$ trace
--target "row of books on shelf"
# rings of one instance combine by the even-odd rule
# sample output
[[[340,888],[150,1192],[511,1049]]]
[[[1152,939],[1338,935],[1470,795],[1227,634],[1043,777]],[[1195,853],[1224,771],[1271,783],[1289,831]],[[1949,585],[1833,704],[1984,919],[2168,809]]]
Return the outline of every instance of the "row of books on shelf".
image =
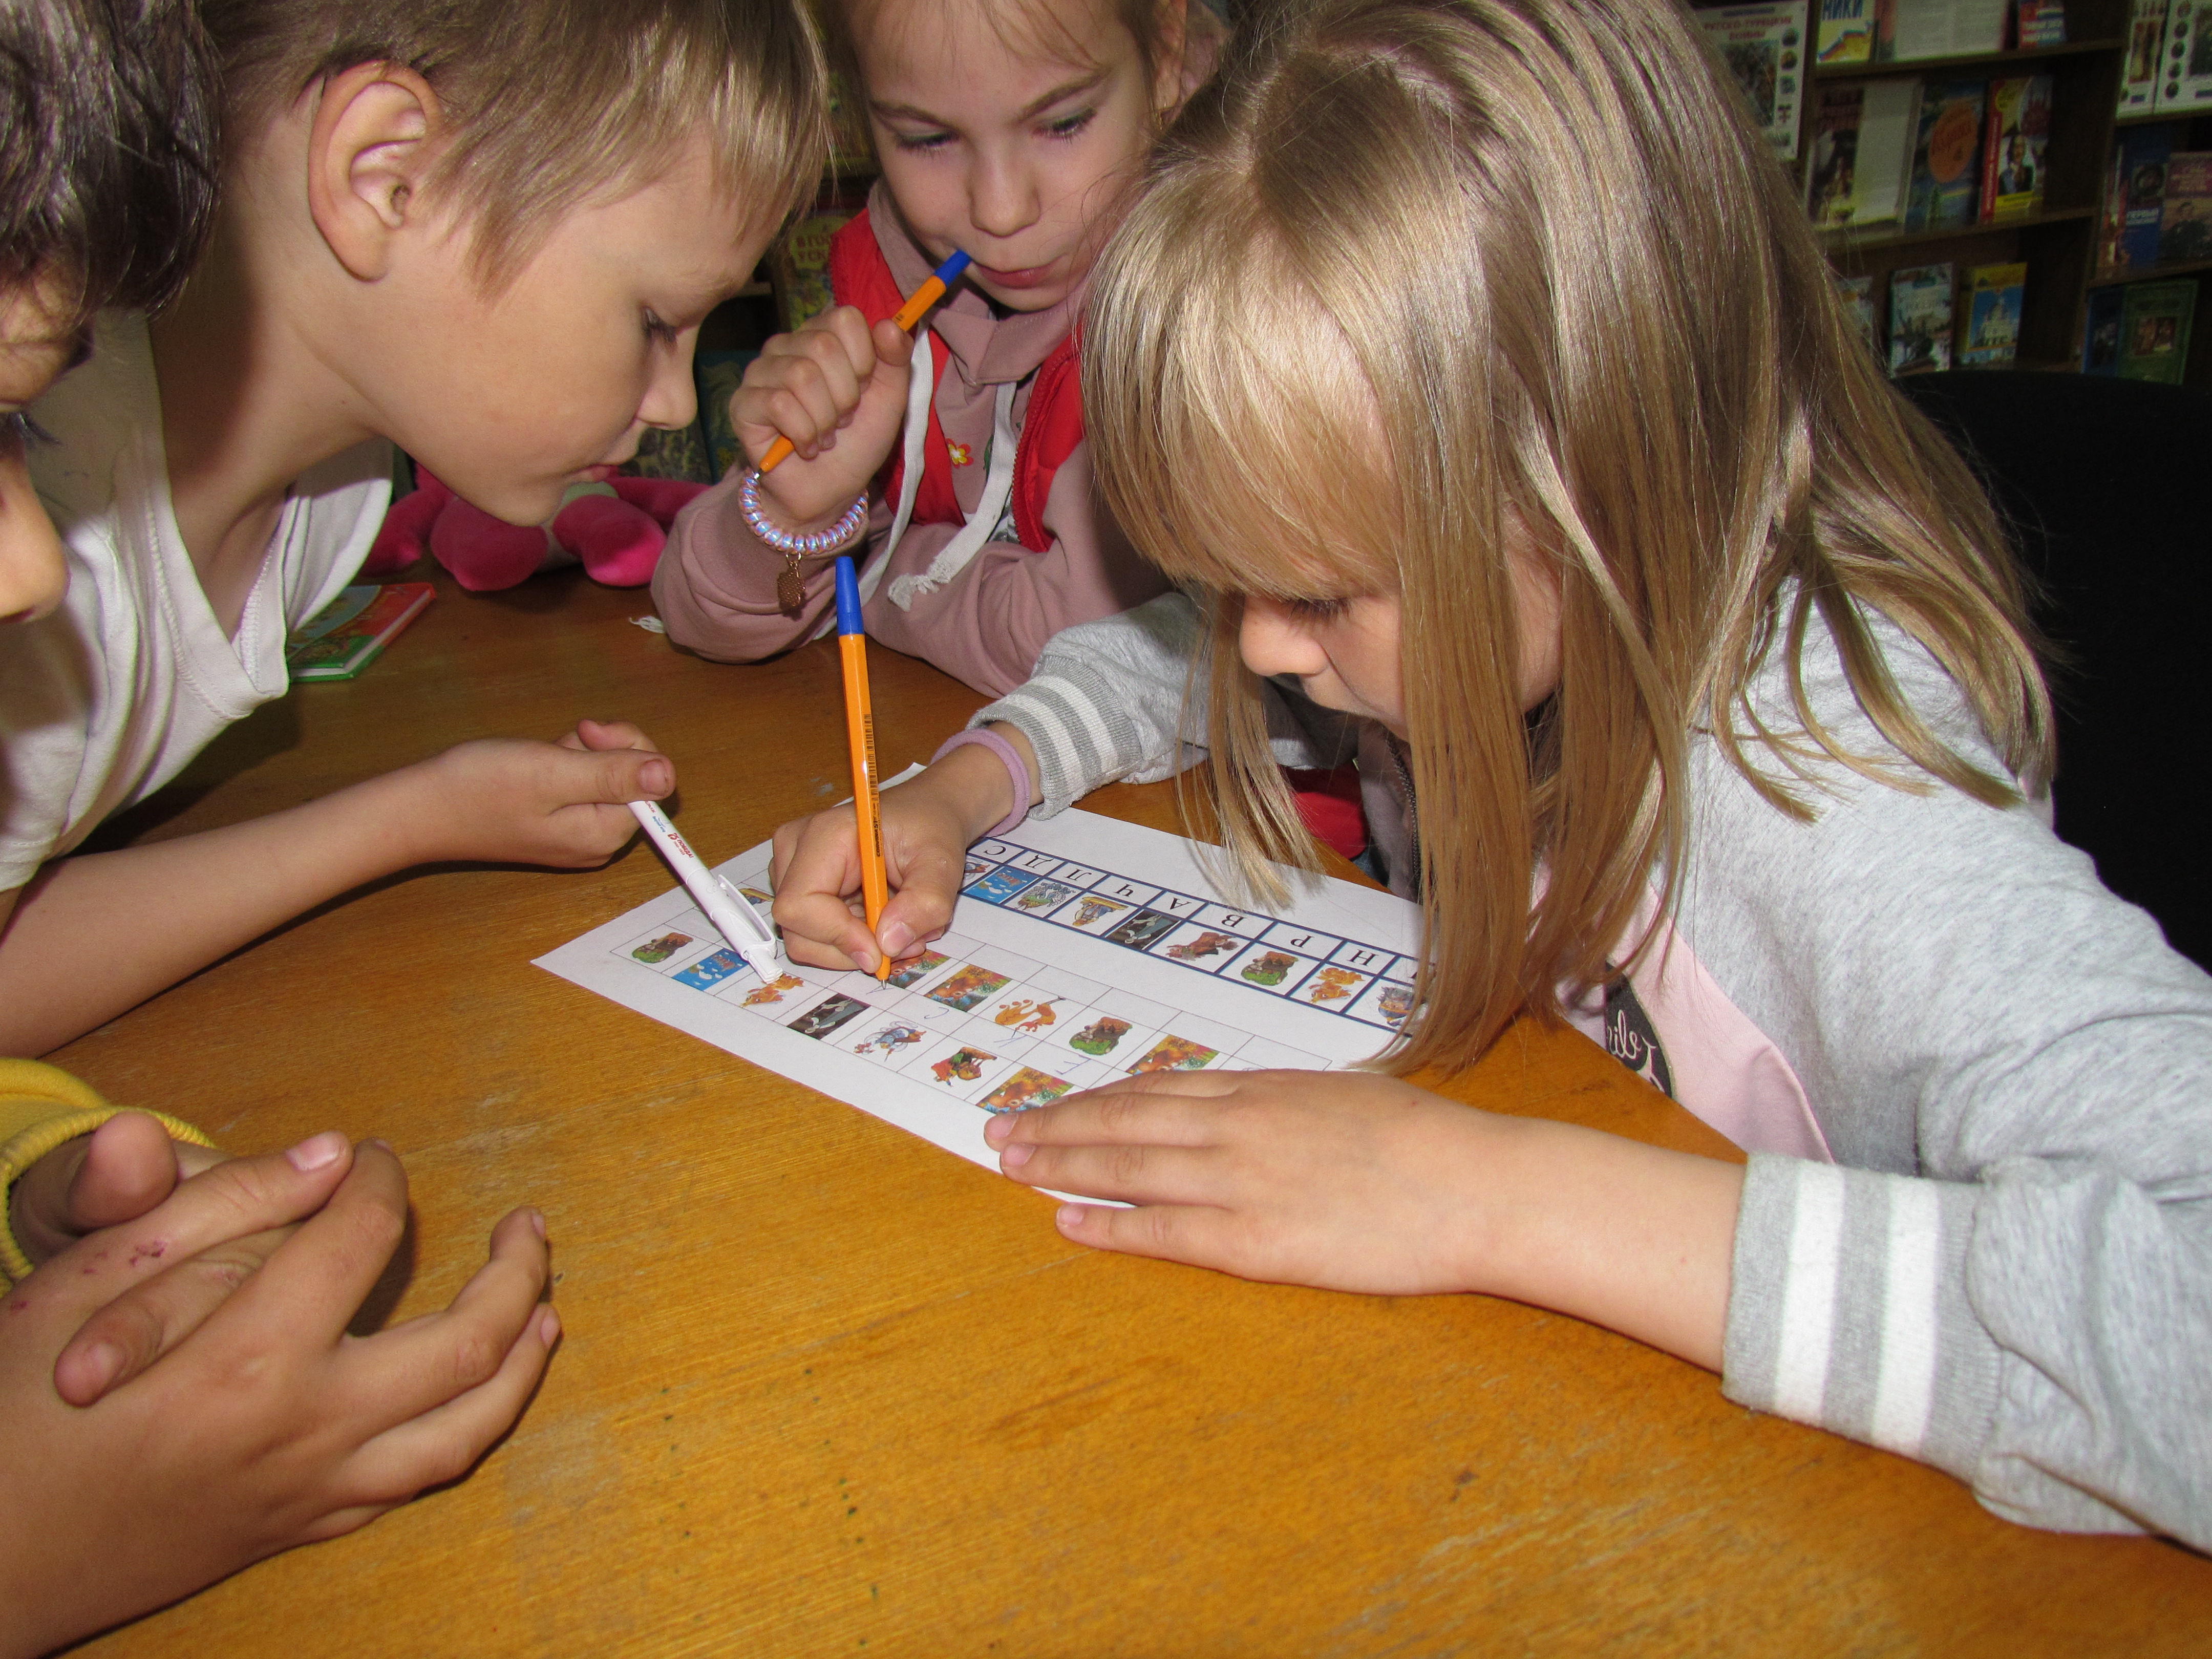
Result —
[[[2123,117],[2212,108],[2212,7],[2203,0],[2134,0],[2124,52],[2117,112]]]
[[[1819,0],[1818,64],[1833,65],[1990,53],[2008,49],[2057,46],[2066,40],[2063,0]]]
[[[1813,149],[1807,175],[1807,207],[1814,226],[1826,228],[1873,227],[1917,232],[2029,219],[2042,211],[2052,94],[2051,76],[2033,75],[1996,79],[1875,80],[1821,88],[1814,112]]]
[[[1837,279],[1846,305],[1869,349],[1884,358],[1892,374],[1906,374],[1954,368],[2002,368],[2016,361],[2023,312],[2027,266],[2023,263],[1995,264],[1969,270],[1962,297],[1953,263],[1942,262],[1894,270],[1888,278],[1887,335],[1877,335],[1874,278],[1868,276]]]
[[[2109,276],[2142,270],[2163,264],[2212,259],[2212,151],[2175,151],[2172,128],[2157,125],[2122,129],[2117,135],[2100,222],[2096,264],[2100,274]]]

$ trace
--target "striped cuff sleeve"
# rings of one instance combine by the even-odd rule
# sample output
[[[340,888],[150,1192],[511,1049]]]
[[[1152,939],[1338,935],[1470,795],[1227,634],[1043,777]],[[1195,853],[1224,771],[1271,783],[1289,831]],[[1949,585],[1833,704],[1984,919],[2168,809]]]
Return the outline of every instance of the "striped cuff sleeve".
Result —
[[[1735,1244],[1724,1356],[1723,1393],[1738,1403],[1815,1425],[1932,1464],[1972,1481],[1991,1431],[1997,1395],[1998,1349],[1966,1302],[1964,1270],[1979,1195],[1977,1188],[1756,1153],[1750,1159]]]
[[[1111,682],[1075,663],[1036,678],[977,712],[969,722],[970,728],[995,721],[1012,724],[1028,737],[1038,759],[1042,792],[1034,816],[1049,818],[1102,785],[1124,779],[1150,782],[1173,775],[1174,765],[1150,751],[1164,744],[1152,743],[1126,708],[1127,697],[1115,698]],[[1186,749],[1187,761],[1194,763],[1204,751]]]

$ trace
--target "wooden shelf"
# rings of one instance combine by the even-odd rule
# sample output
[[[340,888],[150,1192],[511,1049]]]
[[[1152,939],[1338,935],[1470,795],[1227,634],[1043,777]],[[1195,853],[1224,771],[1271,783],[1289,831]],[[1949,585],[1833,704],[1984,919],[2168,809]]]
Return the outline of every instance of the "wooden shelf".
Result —
[[[1913,232],[1889,231],[1861,235],[1850,226],[1824,228],[1815,233],[1830,253],[1851,253],[2014,232],[2045,225],[2090,220],[2098,216],[2096,207],[2051,210],[2031,217]]]
[[[2125,43],[2118,39],[2100,39],[2064,43],[2061,46],[1928,58],[1814,65],[1811,77],[1816,82],[1893,77],[1927,71],[1984,66],[1996,68],[2016,63],[2029,64],[2042,60],[2116,51]]]
[[[2093,271],[2088,280],[2088,286],[2100,288],[2197,275],[2212,270],[2212,256],[2202,259],[2160,263],[2140,270],[2118,270],[2107,273]]]
[[[2139,114],[2117,117],[2114,123],[2116,127],[2131,127],[2188,121],[2212,115],[2212,106],[2189,110],[2166,110]]]

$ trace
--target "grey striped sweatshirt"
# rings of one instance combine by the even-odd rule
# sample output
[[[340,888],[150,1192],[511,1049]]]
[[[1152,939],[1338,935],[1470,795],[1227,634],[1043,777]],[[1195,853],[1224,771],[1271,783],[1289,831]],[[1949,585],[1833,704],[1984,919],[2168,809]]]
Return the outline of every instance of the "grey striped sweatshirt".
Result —
[[[1753,1153],[1735,1243],[1723,1384],[1728,1397],[1923,1460],[1963,1478],[1996,1514],[2057,1530],[2160,1532],[2212,1548],[2212,979],[2166,947],[2154,921],[2103,889],[2087,858],[2057,840],[2037,810],[1992,811],[1947,787],[1912,793],[1824,767],[1815,821],[1798,823],[1769,806],[1702,735],[1690,752],[1691,832],[1673,925],[1698,962],[1787,1061],[1836,1162]],[[975,717],[1018,726],[1038,751],[1047,816],[1106,781],[1156,780],[1202,757],[1203,684],[1184,694],[1200,628],[1189,602],[1170,594],[1124,616],[1068,629],[1047,645],[1030,681]],[[1892,674],[1941,736],[1984,766],[2000,767],[1952,683],[1915,642],[1876,618]],[[1358,742],[1349,723],[1276,688],[1271,715],[1279,757],[1291,765],[1336,764]],[[1816,628],[1806,647],[1807,688],[1823,721],[1857,753],[1889,752],[1850,695],[1828,637]],[[1789,725],[1784,671],[1773,664],[1752,690],[1771,724]]]

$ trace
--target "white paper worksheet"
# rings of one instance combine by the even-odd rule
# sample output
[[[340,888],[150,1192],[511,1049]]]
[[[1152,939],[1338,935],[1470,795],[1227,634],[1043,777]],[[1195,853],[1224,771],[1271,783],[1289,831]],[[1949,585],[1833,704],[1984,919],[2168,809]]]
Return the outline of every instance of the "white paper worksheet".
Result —
[[[950,931],[881,983],[871,976],[781,963],[781,975],[766,985],[719,939],[680,886],[538,959],[537,965],[993,1169],[998,1164],[981,1133],[989,1114],[1032,1106],[1134,1073],[1160,1069],[1330,1068],[1376,1054],[1410,1012],[1420,913],[1393,896],[1332,879],[1294,882],[1295,902],[1278,915],[1224,902],[1184,838],[1073,810],[973,847]],[[763,842],[719,869],[765,912],[772,843]]]

